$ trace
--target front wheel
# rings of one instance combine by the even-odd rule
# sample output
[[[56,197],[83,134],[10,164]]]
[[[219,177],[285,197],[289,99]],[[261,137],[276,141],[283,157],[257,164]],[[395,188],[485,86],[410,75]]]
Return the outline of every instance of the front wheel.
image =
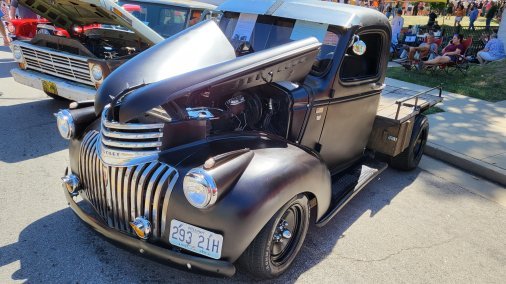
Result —
[[[238,261],[238,266],[243,270],[258,280],[269,279],[279,276],[289,268],[301,248],[307,233],[309,225],[310,210],[307,197],[301,194],[295,197],[286,204],[278,211],[264,227],[241,256]]]
[[[390,164],[393,168],[406,171],[415,169],[418,165],[420,161],[423,154],[426,143],[428,139],[429,129],[429,123],[427,117],[424,115],[417,115],[415,120],[409,145],[403,152],[396,156],[391,159]]]

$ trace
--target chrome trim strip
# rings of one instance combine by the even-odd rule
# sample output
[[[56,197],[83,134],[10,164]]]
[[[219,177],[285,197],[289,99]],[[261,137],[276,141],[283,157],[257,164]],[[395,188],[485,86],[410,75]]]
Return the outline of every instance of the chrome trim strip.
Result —
[[[110,137],[108,138],[129,139],[154,139],[163,137],[163,133],[161,132],[131,133],[127,133],[114,131],[110,131],[106,128],[102,128],[101,132],[103,136]]]
[[[26,48],[30,50],[33,50],[45,53],[50,53],[50,54],[62,57],[66,57],[79,61],[83,62],[87,64],[87,58],[85,57],[78,56],[73,54],[61,51],[56,51],[52,49],[33,45],[29,43],[20,41],[16,41],[16,45],[17,44],[22,48]]]
[[[122,148],[153,148],[162,146],[162,142],[160,141],[148,142],[130,142],[116,141],[105,138],[105,136],[102,136],[102,143],[107,146],[117,147]],[[142,153],[146,151],[138,151]]]
[[[106,116],[106,111],[104,111],[102,117],[102,125],[108,128],[127,130],[142,130],[157,129],[157,130],[164,127],[164,123],[146,124],[128,123],[122,124],[124,123],[113,122],[107,121]]]

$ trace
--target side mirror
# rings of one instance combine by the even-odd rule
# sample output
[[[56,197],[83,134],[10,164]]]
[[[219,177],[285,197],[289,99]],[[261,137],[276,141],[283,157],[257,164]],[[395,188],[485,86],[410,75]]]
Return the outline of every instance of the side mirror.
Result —
[[[352,43],[353,51],[356,55],[363,55],[366,51],[367,47],[365,43],[361,40],[360,39],[358,35],[354,35]]]

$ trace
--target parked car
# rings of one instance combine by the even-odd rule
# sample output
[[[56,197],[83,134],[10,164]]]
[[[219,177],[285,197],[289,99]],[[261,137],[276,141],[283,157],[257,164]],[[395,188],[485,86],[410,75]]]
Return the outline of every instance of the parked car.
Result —
[[[20,66],[10,71],[16,82],[44,91],[50,97],[63,98],[74,101],[93,100],[97,89],[110,72],[122,64],[153,45],[193,24],[197,21],[206,9],[214,9],[215,6],[195,1],[183,0],[171,0],[167,1],[155,0],[122,1],[117,4],[111,0],[70,1],[62,0],[19,0],[21,4],[27,6],[42,17],[52,22],[39,27],[40,32],[29,41],[16,41],[11,44],[14,57]],[[68,36],[63,33],[62,28]]]
[[[142,255],[192,271],[232,276],[238,267],[259,279],[276,277],[288,269],[302,246],[311,222],[319,226],[327,224],[352,197],[386,168],[387,164],[405,171],[418,166],[428,135],[428,122],[421,112],[440,101],[440,95],[422,94],[402,100],[386,100],[381,97],[387,64],[391,31],[387,18],[375,10],[323,1],[259,1],[253,6],[242,0],[230,0],[218,7],[223,13],[219,24],[213,21],[202,22],[143,52],[111,73],[99,89],[94,103],[74,103],[70,108],[56,113],[58,128],[62,137],[69,139],[70,164],[63,179],[64,193],[71,208],[83,221],[108,239]]]

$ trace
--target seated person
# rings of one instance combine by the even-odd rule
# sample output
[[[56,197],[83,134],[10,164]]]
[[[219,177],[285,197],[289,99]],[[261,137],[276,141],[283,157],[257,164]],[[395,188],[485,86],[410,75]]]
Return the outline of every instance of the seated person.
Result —
[[[407,46],[409,45],[403,45],[402,49],[404,49],[400,57],[401,58],[406,58],[411,61],[415,59],[420,60],[427,57],[427,55],[432,54],[437,54],[438,45],[434,42],[436,40],[435,39],[434,34],[430,33],[426,35],[426,41],[422,43],[417,47]]]
[[[460,33],[453,36],[452,41],[442,50],[442,55],[435,58],[431,60],[425,61],[420,61],[418,65],[418,69],[422,69],[425,66],[438,65],[452,62],[456,63],[459,57],[464,51],[464,46],[462,45],[463,37]]]
[[[503,42],[497,38],[497,35],[498,34],[495,33],[491,34],[490,39],[487,43],[484,49],[478,52],[477,54],[477,58],[480,63],[481,64],[483,64],[487,61],[494,61],[506,58],[506,56]]]

